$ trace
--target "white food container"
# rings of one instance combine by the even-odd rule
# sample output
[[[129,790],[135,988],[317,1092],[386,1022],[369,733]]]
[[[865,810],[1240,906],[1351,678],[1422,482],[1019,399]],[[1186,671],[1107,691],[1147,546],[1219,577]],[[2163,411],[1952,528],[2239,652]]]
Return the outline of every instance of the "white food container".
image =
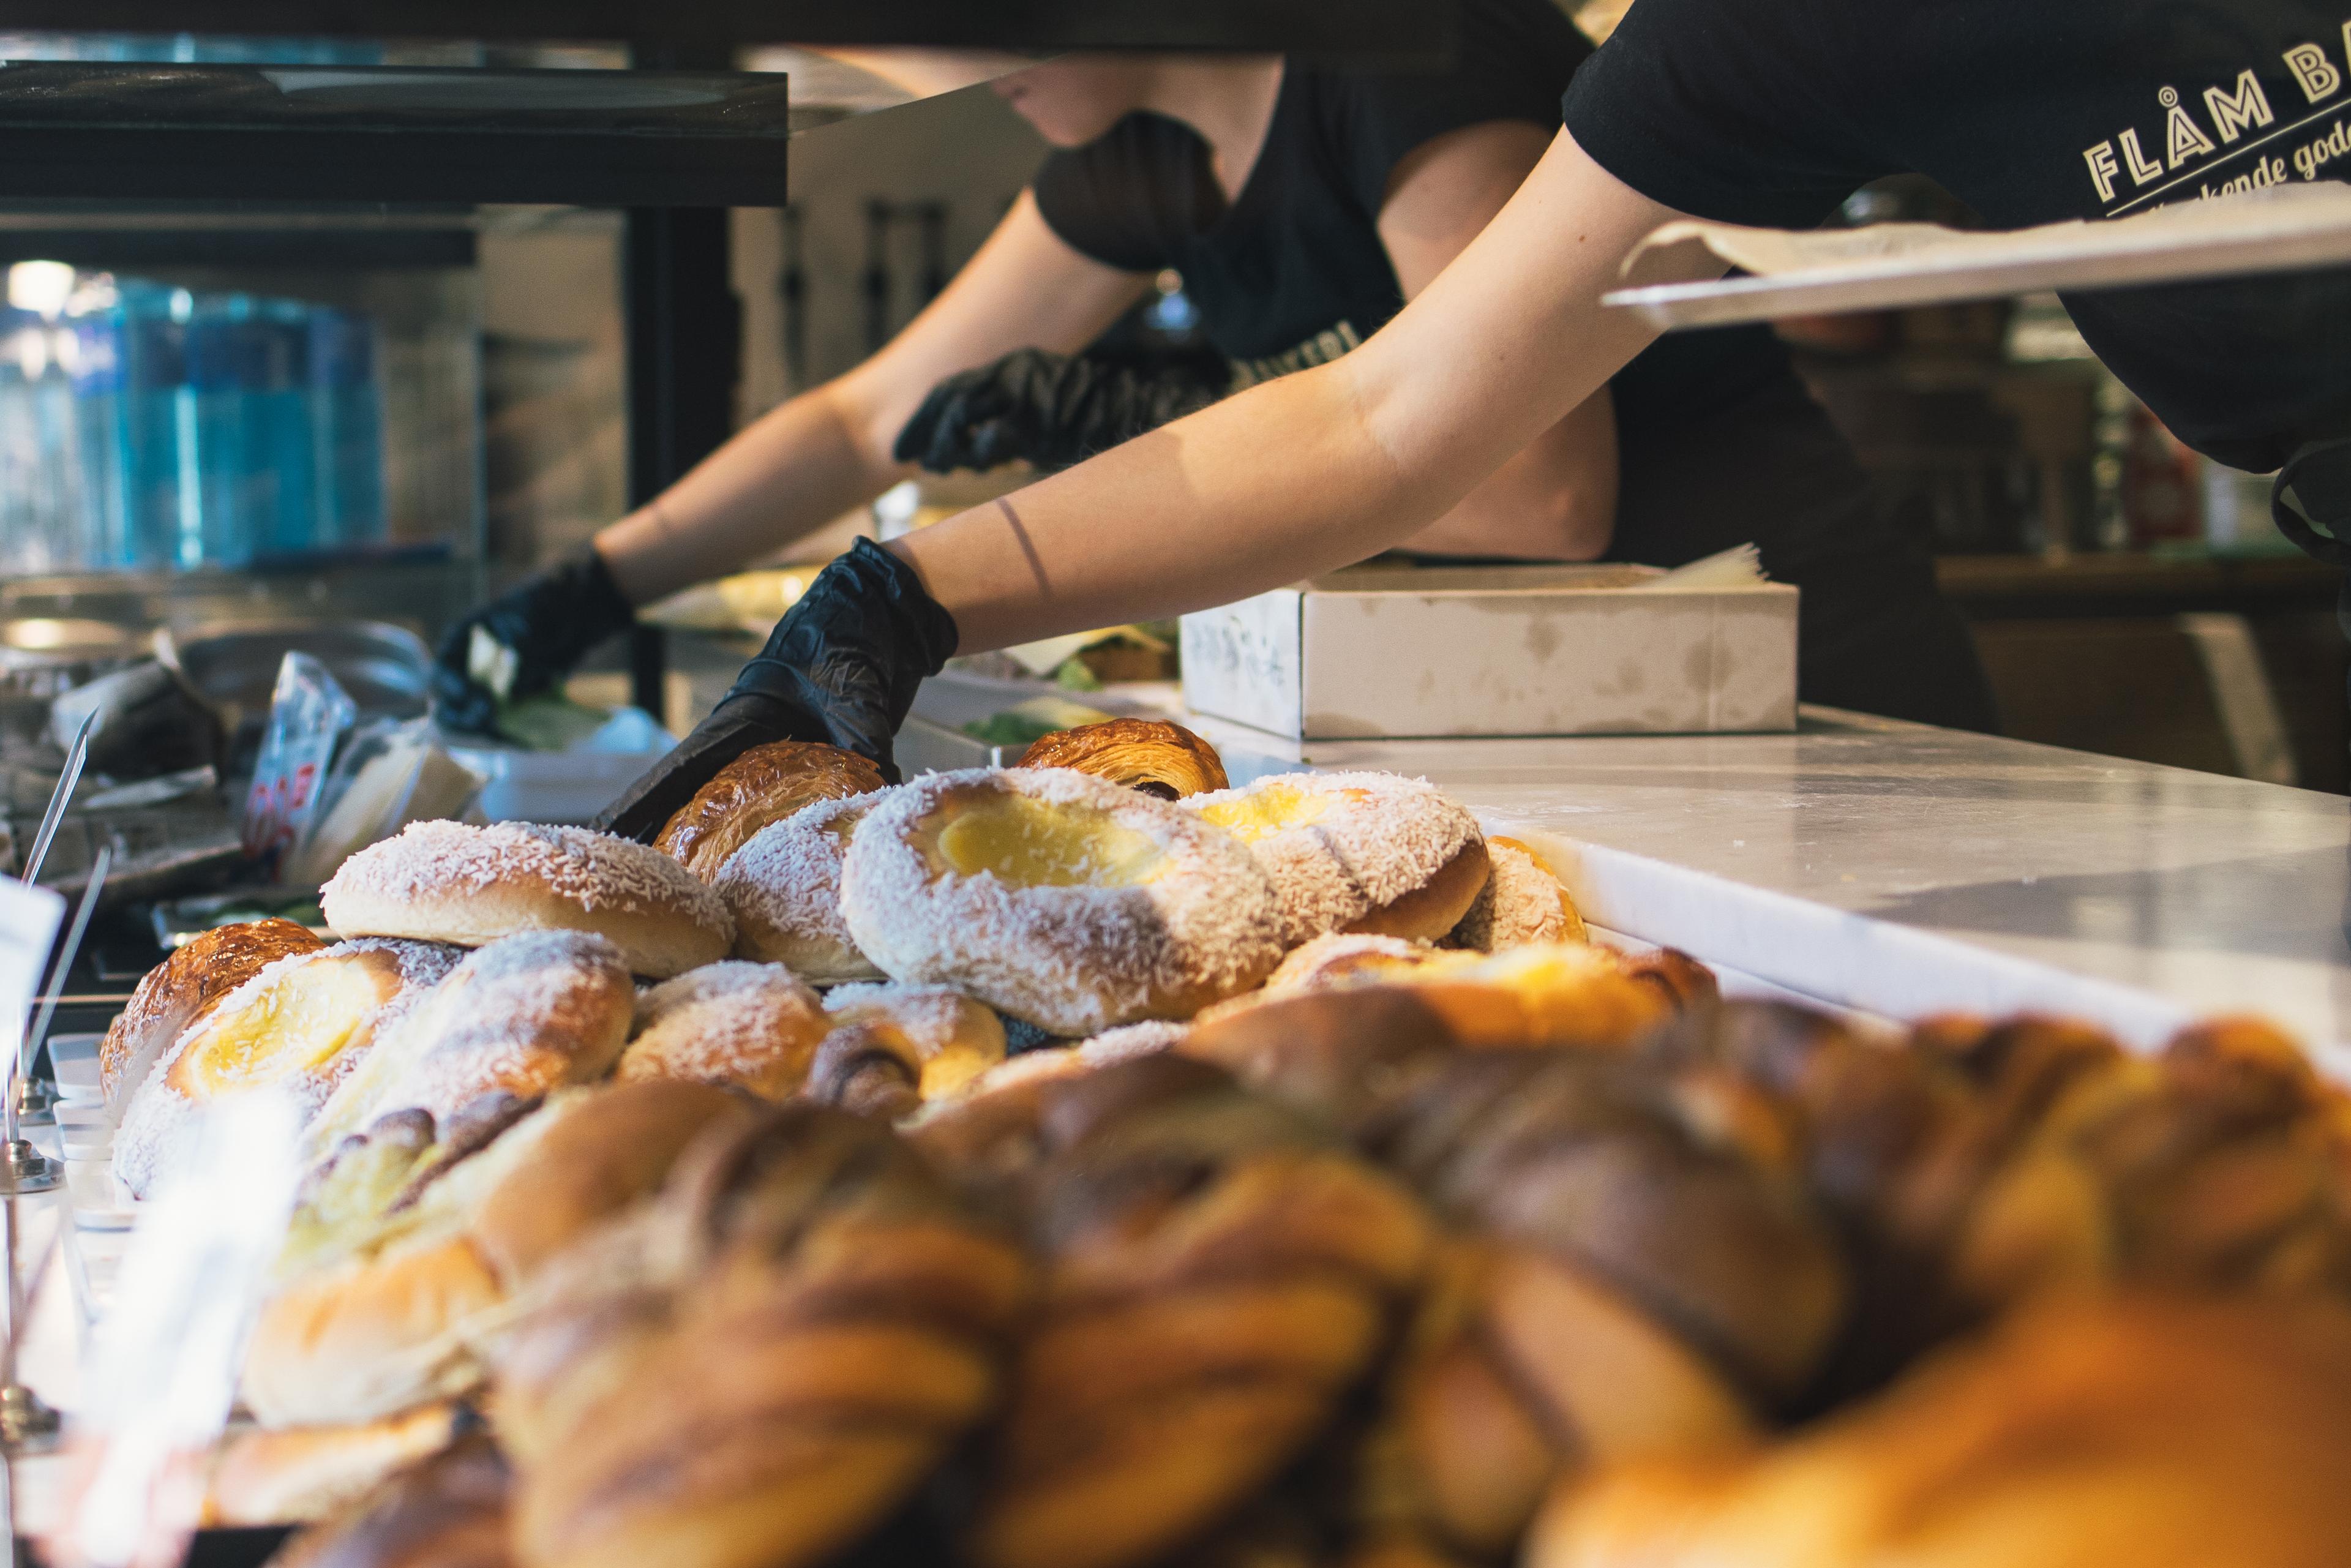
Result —
[[[1414,738],[1596,734],[1791,731],[1796,717],[1796,588],[1765,582],[1711,587],[1642,586],[1665,575],[1654,568],[1613,565],[1418,569],[1359,567],[1184,618],[1182,645],[1185,705],[1194,711],[1293,739]]]

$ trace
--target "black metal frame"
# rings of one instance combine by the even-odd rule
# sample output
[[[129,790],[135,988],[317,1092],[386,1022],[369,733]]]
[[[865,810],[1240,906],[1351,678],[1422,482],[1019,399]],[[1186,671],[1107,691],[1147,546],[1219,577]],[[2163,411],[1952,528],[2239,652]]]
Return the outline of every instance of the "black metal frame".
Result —
[[[392,23],[402,36],[491,41],[603,40],[668,52],[772,43],[891,45],[1061,50],[1118,47],[1296,53],[1409,66],[1440,60],[1453,45],[1457,0],[674,0],[651,6],[635,0],[407,0],[389,11],[381,0],[10,0],[6,20],[12,30],[74,32],[383,37]]]
[[[626,213],[623,263],[628,434],[628,491],[631,507],[644,506],[732,435],[736,392],[741,378],[740,305],[731,287],[729,212],[726,207],[633,206]],[[665,635],[658,627],[639,626],[631,635],[629,662],[632,702],[658,717],[664,712]],[[671,66],[694,58],[686,52],[649,48],[637,51],[638,64]],[[772,201],[780,204],[784,184],[779,168]]]

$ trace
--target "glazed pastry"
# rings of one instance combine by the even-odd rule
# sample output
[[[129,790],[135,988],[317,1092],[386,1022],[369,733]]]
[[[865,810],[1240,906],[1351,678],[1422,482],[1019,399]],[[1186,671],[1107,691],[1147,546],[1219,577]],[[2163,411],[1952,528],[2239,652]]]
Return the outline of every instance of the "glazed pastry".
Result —
[[[736,921],[736,956],[754,961],[782,964],[813,985],[829,985],[882,978],[882,972],[858,948],[840,908],[842,867],[850,839],[864,816],[883,797],[877,792],[811,805],[789,819],[765,826],[718,869],[712,884]]]
[[[321,950],[328,943],[292,921],[272,918],[218,927],[197,935],[142,977],[121,1013],[109,1028],[99,1051],[100,1085],[107,1103],[118,1108],[129,1092],[143,1082],[157,1059],[232,992],[277,959]]]
[[[669,820],[653,846],[705,882],[713,881],[726,862],[767,826],[787,820],[812,804],[879,791],[887,784],[877,765],[863,757],[826,744],[783,740],[756,746],[725,767]]]
[[[1313,1110],[1420,1192],[1451,1228],[1364,1430],[1321,1463],[1342,1479],[1318,1533],[1345,1540],[1344,1561],[1479,1562],[1507,1558],[1556,1479],[1644,1454],[1703,1452],[1751,1441],[1766,1412],[1791,1407],[1813,1386],[1845,1320],[1847,1281],[1834,1231],[1802,1189],[1799,1129],[1781,1105],[1717,1068],[1666,1068],[1624,1052],[1459,1051],[1437,1040],[1342,1033],[1278,1037],[1238,1066],[1265,1093]]]
[[[508,822],[484,828],[439,821],[412,823],[398,835],[351,855],[320,892],[327,923],[340,935],[407,937],[476,947],[521,931],[568,930],[602,936],[615,945],[631,972],[659,979],[722,958],[733,944],[732,923],[716,894],[670,858],[646,846],[586,829]]]
[[[314,1161],[389,1113],[414,1108],[443,1121],[489,1093],[530,1099],[565,1085],[593,1081],[607,1073],[625,1043],[634,1006],[633,986],[619,952],[601,937],[568,931],[537,931],[498,939],[469,955],[396,1023],[381,1031],[380,1046],[344,1080],[305,1134],[304,1154]]]
[[[511,1473],[492,1442],[477,1434],[392,1478],[323,1523],[298,1533],[270,1561],[271,1568],[512,1568],[507,1514]]]
[[[1062,1036],[1083,1036],[1146,1018],[1187,1018],[1207,1004],[1259,984],[1280,958],[1279,908],[1268,880],[1244,846],[1182,809],[1067,769],[970,771],[927,776],[890,794],[860,824],[846,858],[841,904],[858,946],[898,980],[951,985],[1015,1017]]]
[[[306,1117],[319,1111],[462,955],[454,949],[416,942],[366,940],[288,956],[264,967],[210,1009],[155,1064],[125,1103],[112,1164],[119,1183],[132,1198],[144,1199],[188,1157],[202,1108],[224,1094],[267,1087],[291,1097]]]
[[[679,1152],[710,1123],[748,1113],[743,1099],[714,1085],[666,1081],[568,1091],[469,1157],[430,1161],[423,1152],[399,1158],[414,1138],[392,1136],[382,1158],[368,1159],[369,1139],[340,1152],[298,1209],[288,1242],[254,1331],[241,1393],[247,1406],[266,1426],[319,1426],[369,1421],[472,1391],[481,1383],[481,1340],[508,1312],[508,1303],[564,1252],[660,1185]],[[400,1188],[388,1212],[379,1207],[382,1191]]]
[[[1061,768],[1087,773],[1157,798],[1169,800],[1226,789],[1229,786],[1219,756],[1208,743],[1184,727],[1163,721],[1119,718],[1051,733],[1030,744],[1015,766],[1024,768]]]
[[[444,1450],[475,1422],[469,1413],[454,1402],[423,1406],[385,1420],[351,1427],[281,1430],[250,1427],[234,1429],[216,1446],[210,1463],[203,1518],[207,1527],[235,1528],[315,1522],[358,1502],[393,1475]]]
[[[1299,950],[1280,984],[1203,1014],[1185,1048],[1218,1061],[1246,1059],[1262,1041],[1277,1043],[1293,1032],[1345,1039],[1365,1034],[1477,1049],[1626,1047],[1643,1040],[1687,1011],[1709,1006],[1715,995],[1710,972],[1668,949],[1637,959],[1593,946],[1528,946],[1492,956],[1439,949],[1365,947],[1361,938],[1341,938]]]
[[[593,1292],[553,1301],[516,1335],[500,1370],[497,1417],[519,1465],[514,1537],[522,1562],[549,1568],[802,1568],[857,1543],[905,1501],[998,1396],[1002,1343],[1029,1286],[1028,1264],[1011,1240],[977,1220],[926,1166],[883,1127],[835,1109],[802,1103],[765,1110],[754,1122],[705,1137],[682,1164],[662,1201],[661,1224],[688,1249],[676,1288],[654,1303],[640,1293],[620,1309]]]
[[[994,1011],[948,988],[861,984],[835,988],[822,1004],[833,1027],[817,1051],[807,1087],[812,1099],[893,1121],[917,1109],[923,1103],[953,1095],[1006,1058],[1004,1028]]]
[[[729,961],[696,969],[651,988],[638,1000],[633,1037],[620,1059],[617,1075],[623,1082],[661,1077],[728,1084],[771,1101],[789,1098],[807,1085],[811,1060],[833,1025],[815,994],[780,966]]]
[[[1560,1495],[1523,1559],[1533,1568],[2201,1568],[2219,1563],[2306,1568],[2351,1561],[2351,1504],[2340,1483],[2340,1457],[2351,1451],[2351,1315],[2334,1301],[2083,1295],[2022,1313],[1909,1375],[1889,1393],[1750,1458],[1646,1462]]]
[[[1529,945],[1585,942],[1589,940],[1584,924],[1563,886],[1524,844],[1510,838],[1490,837],[1486,841],[1492,873],[1467,914],[1447,939],[1447,946],[1485,952],[1497,952]]]
[[[1244,788],[1193,798],[1186,806],[1249,844],[1272,880],[1281,902],[1285,947],[1294,947],[1327,932],[1361,932],[1432,942],[1452,931],[1471,907],[1488,877],[1488,857],[1476,819],[1425,781],[1385,772],[1292,773],[1265,778]]]
[[[1032,1234],[1046,1260],[1044,1294],[1024,1341],[1003,1427],[992,1441],[967,1550],[981,1568],[1114,1568],[1154,1562],[1231,1515],[1311,1446],[1386,1343],[1392,1318],[1420,1281],[1430,1238],[1423,1210],[1403,1189],[1278,1108],[1241,1094],[1223,1073],[1162,1053],[1047,1084],[1031,1124],[1008,1136],[1035,1151],[1033,1162],[1006,1161],[1000,1149],[976,1148],[977,1165],[1026,1194]]]

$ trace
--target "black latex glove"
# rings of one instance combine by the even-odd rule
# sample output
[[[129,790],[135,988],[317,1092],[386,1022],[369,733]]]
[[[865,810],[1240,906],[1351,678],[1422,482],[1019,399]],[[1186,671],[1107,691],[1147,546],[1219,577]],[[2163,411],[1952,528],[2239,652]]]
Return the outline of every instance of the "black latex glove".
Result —
[[[958,634],[951,616],[933,600],[912,568],[871,539],[860,538],[850,552],[829,565],[778,625],[759,655],[749,662],[711,715],[602,814],[596,825],[622,836],[648,842],[716,771],[755,746],[779,739],[828,743],[868,757],[893,784],[898,779],[891,745],[923,679],[938,672],[955,651]]]
[[[2351,569],[2351,438],[2307,443],[2294,452],[2278,475],[2272,492],[2272,515],[2283,533],[2306,553],[2327,564]],[[2347,577],[2337,598],[2337,621],[2346,638],[2351,638],[2351,577]]]
[[[1151,430],[1205,408],[1223,396],[1230,373],[1218,362],[1139,363],[1104,355],[1063,356],[1027,348],[987,365],[947,378],[935,388],[895,439],[893,456],[938,474],[962,469],[986,470],[1021,458],[1047,471],[1068,467]]]
[[[586,547],[531,577],[456,622],[443,637],[431,681],[435,716],[447,728],[486,734],[494,731],[498,705],[543,693],[570,673],[593,646],[633,625],[633,611],[592,547]]]

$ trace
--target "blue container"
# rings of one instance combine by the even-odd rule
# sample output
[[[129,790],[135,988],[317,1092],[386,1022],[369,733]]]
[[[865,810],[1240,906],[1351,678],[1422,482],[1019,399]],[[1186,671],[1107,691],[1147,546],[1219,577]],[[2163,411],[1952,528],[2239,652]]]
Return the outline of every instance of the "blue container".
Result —
[[[204,521],[196,393],[189,380],[187,338],[195,303],[191,293],[133,281],[121,287],[123,412],[123,486],[135,563],[142,569],[171,567],[189,569],[204,564]]]
[[[317,498],[315,510],[319,543],[350,546],[381,541],[386,535],[382,450],[382,411],[375,371],[377,330],[371,319],[330,308],[313,308],[309,323],[309,388]]]
[[[252,548],[257,554],[304,553],[333,543],[324,531],[329,518],[318,508],[318,483],[311,383],[310,311],[299,303],[284,300],[256,300],[251,323],[253,378],[249,392],[245,457]]]
[[[127,481],[128,403],[124,394],[124,314],[118,299],[110,289],[95,299],[77,306],[63,327],[71,342],[70,374],[75,423],[76,456],[81,491],[81,522],[85,541],[86,565],[99,569],[130,569],[144,565],[131,517]]]

